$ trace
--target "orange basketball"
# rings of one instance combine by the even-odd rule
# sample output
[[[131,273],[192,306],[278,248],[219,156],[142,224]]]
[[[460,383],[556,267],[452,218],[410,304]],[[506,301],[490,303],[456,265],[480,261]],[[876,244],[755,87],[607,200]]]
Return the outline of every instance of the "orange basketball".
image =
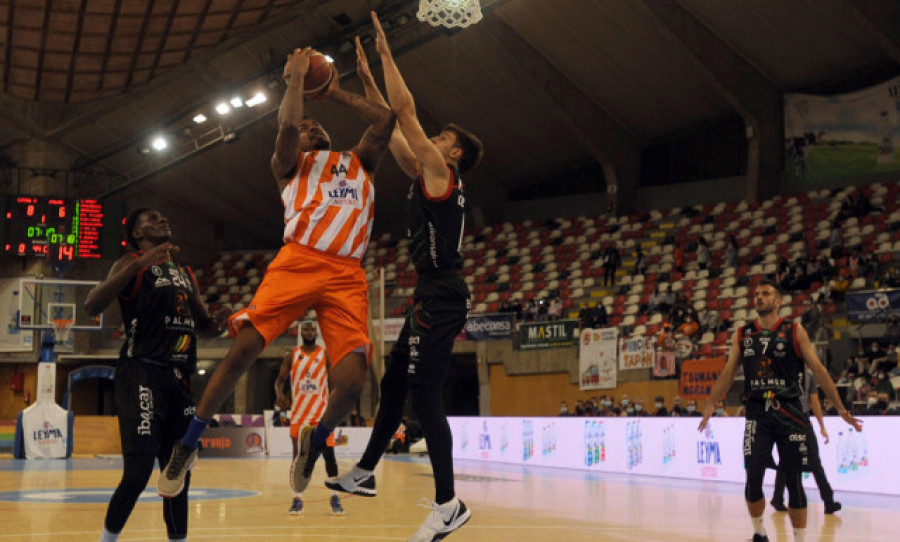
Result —
[[[324,55],[316,53],[309,57],[309,67],[304,79],[304,96],[307,98],[315,98],[321,96],[327,89],[335,75],[335,71],[332,63],[328,61]]]

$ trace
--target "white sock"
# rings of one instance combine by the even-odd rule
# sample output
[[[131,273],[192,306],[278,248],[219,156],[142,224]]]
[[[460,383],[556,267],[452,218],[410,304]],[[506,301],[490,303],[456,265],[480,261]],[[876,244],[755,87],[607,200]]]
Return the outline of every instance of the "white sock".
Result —
[[[332,497],[339,497],[339,496],[338,492],[334,491],[332,491],[331,494]]]
[[[295,491],[294,496],[295,499],[301,499],[302,501],[302,494],[300,493],[296,493]]]
[[[99,542],[117,542],[119,534],[110,532],[104,527],[100,537]]]
[[[764,518],[761,516],[757,518],[751,517],[751,520],[755,534],[758,534],[762,536],[766,536],[767,534],[764,525]]]
[[[806,528],[794,528],[794,542],[806,542]]]
[[[169,542],[187,542],[187,538],[171,539],[170,537]]]

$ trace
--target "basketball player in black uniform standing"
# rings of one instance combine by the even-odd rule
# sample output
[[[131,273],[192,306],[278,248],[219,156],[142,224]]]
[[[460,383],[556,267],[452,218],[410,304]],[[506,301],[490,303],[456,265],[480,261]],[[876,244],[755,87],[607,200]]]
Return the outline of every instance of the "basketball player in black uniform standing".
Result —
[[[861,431],[861,425],[843,406],[832,380],[816,354],[802,325],[778,317],[781,306],[781,290],[775,281],[763,279],[755,291],[756,320],[737,329],[726,366],[710,393],[699,429],[704,430],[713,411],[715,402],[725,397],[732,383],[739,364],[743,366],[747,399],[744,450],[746,475],[745,496],[754,531],[753,542],[768,542],[762,516],[766,508],[762,485],[766,468],[771,459],[772,446],[777,444],[781,467],[789,495],[789,514],[796,542],[806,542],[807,505],[801,474],[809,463],[807,439],[811,433],[809,423],[800,399],[803,388],[804,365],[811,371],[830,400],[839,407],[839,414],[849,424]]]
[[[413,305],[391,353],[391,359],[382,378],[380,404],[370,441],[360,462],[349,472],[326,481],[327,488],[375,497],[375,479],[373,471],[401,420],[408,393],[423,430],[435,478],[436,494],[432,510],[419,530],[409,538],[409,542],[426,542],[442,539],[466,523],[471,513],[455,495],[452,456],[452,435],[443,408],[443,386],[450,363],[454,340],[465,324],[470,294],[460,272],[462,265],[460,248],[464,227],[465,199],[459,174],[477,165],[482,153],[481,143],[475,136],[454,125],[448,125],[435,138],[427,138],[416,116],[415,105],[389,50],[383,30],[373,12],[377,37],[376,45],[382,61],[390,106],[399,119],[389,147],[402,170],[414,179],[408,194],[408,230],[410,256],[418,273]],[[370,100],[384,102],[368,68],[363,49],[357,39],[358,71]]]
[[[90,291],[85,302],[85,310],[96,316],[118,297],[125,330],[125,339],[116,368],[115,383],[115,398],[124,461],[123,476],[110,501],[100,542],[115,542],[151,476],[155,459],[165,466],[175,443],[187,429],[195,410],[188,380],[196,366],[196,331],[215,327],[216,322],[224,324],[229,312],[223,309],[216,316],[215,322],[201,298],[197,282],[189,267],[175,263],[172,258],[179,248],[170,243],[171,231],[167,220],[158,210],[139,208],[129,214],[124,224],[124,233],[129,249],[112,267],[106,279]],[[186,491],[174,499],[163,499],[163,514],[170,542],[187,540],[188,499]]]

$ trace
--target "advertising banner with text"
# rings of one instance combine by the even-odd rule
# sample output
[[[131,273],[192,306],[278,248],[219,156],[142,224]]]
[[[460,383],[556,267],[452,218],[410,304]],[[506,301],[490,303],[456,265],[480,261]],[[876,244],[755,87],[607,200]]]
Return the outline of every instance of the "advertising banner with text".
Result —
[[[698,418],[470,417],[453,417],[449,419],[453,437],[453,458],[460,459],[605,472],[745,483],[743,448],[744,417],[713,418],[704,432],[697,432]],[[868,417],[863,419],[865,430],[858,434],[838,417],[825,417],[825,424],[831,441],[827,446],[815,426],[823,467],[835,490],[900,495],[895,456],[900,446],[900,417]],[[814,477],[804,478],[804,487],[815,488]],[[768,469],[765,480],[771,485],[774,481],[774,471]]]

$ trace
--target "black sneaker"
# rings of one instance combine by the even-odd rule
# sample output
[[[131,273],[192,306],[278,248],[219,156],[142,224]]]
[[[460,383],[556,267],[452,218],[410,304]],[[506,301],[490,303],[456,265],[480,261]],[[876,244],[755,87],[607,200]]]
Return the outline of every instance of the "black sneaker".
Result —
[[[772,500],[770,503],[771,505],[776,511],[781,512],[785,512],[788,510],[784,503],[785,502]]]
[[[158,493],[161,497],[168,498],[173,498],[179,495],[183,491],[186,475],[196,462],[198,454],[198,448],[190,449],[185,446],[181,441],[177,441],[173,448],[172,454],[168,463],[161,473],[158,482]]]
[[[825,514],[833,514],[838,511],[842,509],[841,502],[834,501],[829,503],[825,503]]]
[[[769,542],[768,536],[764,535],[754,534],[753,539],[752,537],[752,542]]]
[[[339,476],[328,478],[325,482],[325,486],[331,490],[344,492],[367,497],[374,497],[377,495],[375,478],[374,472],[361,470],[358,466],[354,466],[351,470]]]

